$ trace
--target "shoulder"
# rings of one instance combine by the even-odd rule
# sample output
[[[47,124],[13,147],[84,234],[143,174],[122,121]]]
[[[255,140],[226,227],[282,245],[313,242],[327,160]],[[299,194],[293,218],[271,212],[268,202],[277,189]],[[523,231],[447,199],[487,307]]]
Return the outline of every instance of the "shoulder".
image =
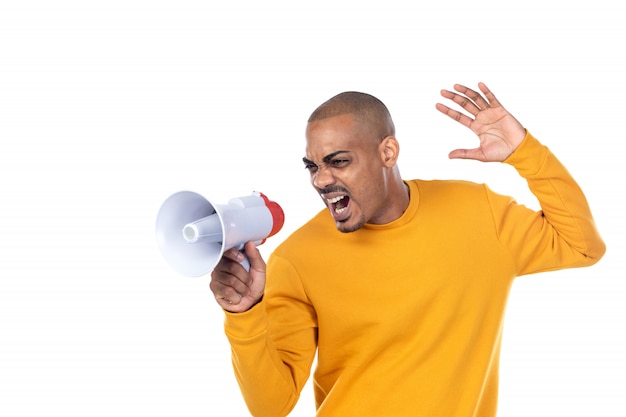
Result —
[[[467,194],[483,194],[489,189],[485,184],[481,184],[465,180],[414,180],[410,181],[406,181],[413,183],[417,189],[421,198],[433,197],[440,198],[452,198]]]
[[[445,219],[447,215],[451,215],[464,217],[465,215],[474,216],[479,216],[486,215],[492,211],[491,206],[494,199],[498,199],[499,195],[491,190],[486,184],[473,182],[465,180],[413,180],[412,188],[417,190],[419,202],[418,216],[430,215],[440,219]],[[501,196],[508,200],[511,197]]]

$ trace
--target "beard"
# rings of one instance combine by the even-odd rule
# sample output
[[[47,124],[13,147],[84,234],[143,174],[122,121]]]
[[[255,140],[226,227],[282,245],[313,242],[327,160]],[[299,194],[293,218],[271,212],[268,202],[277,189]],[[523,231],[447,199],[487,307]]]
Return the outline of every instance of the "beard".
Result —
[[[366,224],[365,216],[362,216],[356,223],[352,223],[350,218],[340,222],[335,222],[338,231],[342,233],[351,233],[356,231],[362,228]]]

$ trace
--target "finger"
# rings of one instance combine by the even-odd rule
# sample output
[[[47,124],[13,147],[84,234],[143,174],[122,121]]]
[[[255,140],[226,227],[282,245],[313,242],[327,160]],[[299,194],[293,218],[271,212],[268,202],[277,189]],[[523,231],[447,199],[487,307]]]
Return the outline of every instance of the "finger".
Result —
[[[453,119],[458,122],[469,128],[473,121],[473,119],[462,113],[458,111],[452,109],[442,104],[438,103],[436,106],[437,110]]]
[[[441,95],[446,98],[451,100],[460,106],[464,109],[471,114],[475,116],[479,112],[481,108],[475,103],[467,97],[463,96],[447,90],[441,90]],[[455,85],[455,89],[456,89],[458,85]]]
[[[248,273],[242,265],[236,262],[225,259],[222,259],[218,265],[211,274],[212,278],[210,288],[215,292],[223,293],[225,288],[231,288],[238,294],[244,296],[250,293],[249,285],[250,283],[250,277]]]
[[[459,84],[455,84],[454,89],[459,92],[466,96],[465,101],[468,97],[472,101],[475,107],[479,110],[487,108],[490,106],[489,102],[479,93],[465,86]],[[476,114],[475,112],[471,114]]]
[[[232,248],[224,252],[223,256],[228,259],[229,259],[238,263],[241,263],[244,259],[245,258],[243,254],[238,250],[234,248]]]
[[[216,300],[219,304],[223,306],[232,305],[238,305],[243,300],[243,295],[230,286],[224,285],[218,282],[211,282],[210,286]]]
[[[457,149],[452,151],[448,154],[449,159],[469,159],[481,161],[485,161],[486,159],[481,149],[479,148],[475,148],[473,149]]]
[[[480,82],[478,85],[480,90],[485,96],[489,102],[490,106],[497,106],[495,107],[501,106],[500,102],[490,90],[484,83]]]
[[[244,248],[250,264],[250,269],[261,272],[265,272],[266,265],[256,245],[252,242],[247,242]]]

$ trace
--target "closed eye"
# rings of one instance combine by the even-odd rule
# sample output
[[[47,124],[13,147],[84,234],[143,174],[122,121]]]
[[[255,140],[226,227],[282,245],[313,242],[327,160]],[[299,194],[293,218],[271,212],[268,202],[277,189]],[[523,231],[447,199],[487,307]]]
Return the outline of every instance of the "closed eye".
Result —
[[[329,164],[330,166],[338,168],[346,166],[349,162],[349,160],[347,159],[332,159]]]
[[[303,158],[304,165],[305,169],[312,173],[316,171],[318,167],[317,166],[315,163],[305,158]]]
[[[328,155],[323,158],[322,167],[337,168],[343,168],[349,165],[352,159],[348,158],[343,158],[339,157],[349,154],[349,151],[344,150],[340,150],[332,153]],[[305,168],[312,174],[317,172],[320,168],[320,166],[305,157],[306,158],[302,158]]]

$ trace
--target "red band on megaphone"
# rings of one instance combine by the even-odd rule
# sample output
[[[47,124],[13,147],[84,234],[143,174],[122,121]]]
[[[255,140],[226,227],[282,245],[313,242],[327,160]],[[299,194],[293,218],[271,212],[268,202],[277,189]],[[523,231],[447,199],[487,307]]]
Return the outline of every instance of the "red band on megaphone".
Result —
[[[279,204],[275,202],[268,199],[263,193],[259,193],[263,199],[267,208],[271,212],[273,222],[271,231],[267,237],[271,237],[280,231],[284,224],[284,220],[285,216],[283,211]]]

